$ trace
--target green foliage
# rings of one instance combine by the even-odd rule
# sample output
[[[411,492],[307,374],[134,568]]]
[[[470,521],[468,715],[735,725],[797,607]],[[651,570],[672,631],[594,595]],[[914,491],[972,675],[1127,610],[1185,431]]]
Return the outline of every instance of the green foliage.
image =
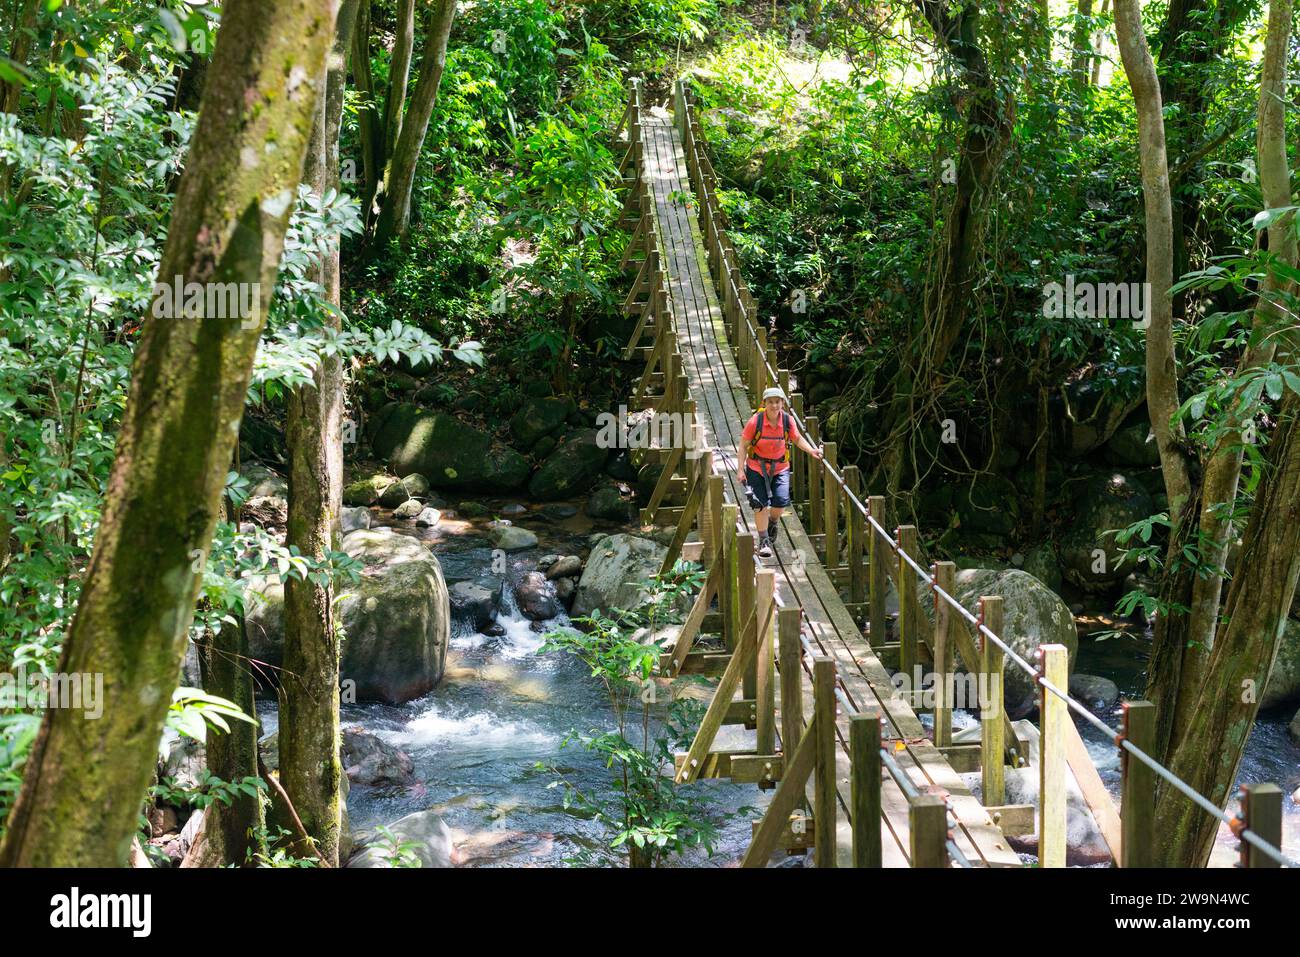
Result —
[[[692,847],[702,847],[711,854],[719,832],[694,786],[676,786],[672,779],[675,750],[688,744],[701,712],[700,704],[686,699],[673,700],[660,720],[652,716],[659,694],[653,673],[663,648],[654,638],[660,626],[675,617],[671,611],[702,584],[699,568],[679,564],[671,575],[653,577],[648,584],[648,602],[637,611],[596,612],[575,621],[583,630],[564,629],[549,633],[539,653],[564,650],[582,660],[605,689],[616,721],[614,729],[590,729],[585,733],[570,731],[561,746],[575,743],[600,758],[611,771],[617,800],[610,802],[597,793],[582,790],[554,767],[537,766],[559,776],[550,786],[564,788],[564,808],[579,811],[605,826],[610,848],[626,848],[631,866],[653,866]],[[590,863],[590,854],[578,854],[577,863]]]
[[[422,863],[416,851],[419,845],[413,841],[404,841],[399,838],[387,827],[382,825],[377,828],[378,838],[375,843],[384,859],[388,862],[389,866],[395,868],[422,868]]]

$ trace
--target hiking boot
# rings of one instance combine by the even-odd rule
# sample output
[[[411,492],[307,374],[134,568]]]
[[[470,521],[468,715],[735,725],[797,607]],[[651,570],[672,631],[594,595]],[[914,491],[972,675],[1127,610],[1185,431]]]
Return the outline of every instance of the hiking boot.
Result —
[[[758,550],[758,556],[761,558],[773,558],[773,552],[771,540],[768,536],[764,535],[759,541]]]

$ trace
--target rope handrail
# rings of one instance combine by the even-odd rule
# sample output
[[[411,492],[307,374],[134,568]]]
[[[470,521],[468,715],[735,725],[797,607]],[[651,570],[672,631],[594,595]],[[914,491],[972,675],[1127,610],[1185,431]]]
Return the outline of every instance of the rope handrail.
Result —
[[[898,542],[848,486],[840,472],[824,459],[818,459],[820,466],[838,486],[846,501],[853,505],[900,559],[913,569],[917,576],[928,584],[933,593],[974,627],[978,635],[983,635],[997,646],[1040,687],[1054,695],[1095,728],[1110,737],[1117,745],[1144,764],[1200,808],[1230,827],[1238,836],[1281,865],[1300,868],[1300,863],[1247,828],[1236,829],[1240,821],[1202,795],[1158,761],[1143,751],[1044,676],[959,601],[938,585],[936,577],[899,546]],[[731,282],[727,248],[722,257],[722,272],[735,293],[736,308],[753,339],[758,339],[759,333],[736,284]],[[701,197],[713,221],[717,207],[716,196],[700,176]],[[772,382],[780,381],[778,372],[763,355],[758,357]],[[788,412],[804,435],[809,434],[804,420],[787,402]],[[836,694],[851,714],[858,711],[837,686]],[[688,96],[682,96],[686,111],[685,126],[690,129],[691,104]],[[699,142],[691,135],[688,145],[696,155],[697,169],[700,150]],[[812,654],[811,645],[800,635],[805,647]],[[893,762],[890,773],[902,770]],[[726,450],[719,449],[725,459]]]

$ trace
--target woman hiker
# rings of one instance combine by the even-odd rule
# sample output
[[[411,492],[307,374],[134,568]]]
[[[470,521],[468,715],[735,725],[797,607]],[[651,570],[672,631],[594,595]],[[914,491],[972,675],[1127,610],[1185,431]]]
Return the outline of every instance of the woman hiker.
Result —
[[[822,452],[810,444],[801,433],[793,417],[785,408],[786,397],[780,388],[769,388],[762,395],[763,408],[752,416],[744,428],[742,437],[746,450],[746,460],[738,467],[737,478],[747,486],[749,500],[754,509],[758,534],[758,555],[762,558],[772,558],[775,529],[784,509],[790,505],[790,443],[817,459],[822,459]]]

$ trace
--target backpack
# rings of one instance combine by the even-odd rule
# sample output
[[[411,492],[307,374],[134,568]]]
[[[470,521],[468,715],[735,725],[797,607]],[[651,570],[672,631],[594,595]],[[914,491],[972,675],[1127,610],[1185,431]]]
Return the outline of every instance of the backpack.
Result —
[[[757,444],[761,439],[773,437],[764,435],[764,409],[758,409],[752,420],[754,427],[754,437],[748,444],[746,458],[759,458],[763,461],[776,461],[771,459],[764,459],[756,455]],[[782,410],[783,438],[785,448],[784,457],[780,460],[787,463],[791,461],[790,445],[791,419],[789,413]]]

